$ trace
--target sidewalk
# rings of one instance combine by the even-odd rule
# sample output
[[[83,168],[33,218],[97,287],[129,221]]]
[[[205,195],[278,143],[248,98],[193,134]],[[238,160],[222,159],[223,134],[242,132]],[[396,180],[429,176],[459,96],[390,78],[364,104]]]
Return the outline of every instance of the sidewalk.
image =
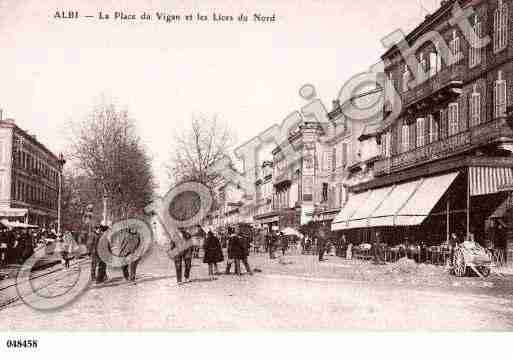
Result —
[[[250,257],[252,267],[262,269],[265,274],[292,275],[313,278],[336,279],[405,285],[410,285],[415,287],[464,288],[499,291],[503,293],[513,293],[513,271],[508,267],[509,272],[501,270],[503,276],[493,273],[488,278],[470,277],[460,278],[450,274],[445,267],[426,264],[418,264],[410,260],[403,260],[393,263],[389,263],[382,265],[374,265],[372,261],[348,260],[334,256],[326,256],[324,262],[318,262],[317,256],[293,254],[270,260],[268,255],[257,254]]]

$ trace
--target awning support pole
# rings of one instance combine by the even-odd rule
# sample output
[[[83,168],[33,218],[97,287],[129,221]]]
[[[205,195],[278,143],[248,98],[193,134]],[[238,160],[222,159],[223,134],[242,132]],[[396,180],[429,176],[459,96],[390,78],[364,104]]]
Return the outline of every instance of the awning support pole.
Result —
[[[466,229],[467,234],[466,238],[468,239],[470,236],[470,171],[471,170],[467,169],[467,200],[466,223],[467,224]]]
[[[447,194],[446,207],[446,238],[447,242],[449,242],[450,234],[450,204],[449,197]]]

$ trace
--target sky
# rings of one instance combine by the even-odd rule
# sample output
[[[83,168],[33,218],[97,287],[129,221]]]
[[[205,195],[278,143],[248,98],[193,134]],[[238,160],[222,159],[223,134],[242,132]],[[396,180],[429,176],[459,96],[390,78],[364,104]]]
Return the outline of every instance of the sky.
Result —
[[[194,115],[217,115],[233,127],[241,144],[305,105],[298,92],[303,84],[312,84],[328,109],[346,80],[377,62],[385,50],[379,39],[399,28],[406,32],[418,24],[428,12],[432,12],[439,6],[440,0],[329,0],[193,1],[158,0],[152,1],[0,0],[0,45],[3,51],[0,57],[0,105],[4,118],[13,118],[20,127],[34,134],[55,153],[65,152],[69,140],[64,131],[68,122],[84,119],[102,97],[112,98],[120,107],[128,109],[136,122],[139,133],[154,159],[153,166],[161,193],[165,193],[169,185],[164,166],[172,150],[172,133],[184,127]],[[211,17],[213,13],[236,18],[243,12],[249,16],[248,23],[190,22],[169,23],[156,20],[155,12],[171,14],[202,14]],[[152,15],[153,20],[98,19],[98,12],[112,15],[117,12],[139,16],[144,12]],[[277,16],[274,23],[254,23],[251,18],[254,13]],[[80,19],[55,19],[55,11],[79,11]]]

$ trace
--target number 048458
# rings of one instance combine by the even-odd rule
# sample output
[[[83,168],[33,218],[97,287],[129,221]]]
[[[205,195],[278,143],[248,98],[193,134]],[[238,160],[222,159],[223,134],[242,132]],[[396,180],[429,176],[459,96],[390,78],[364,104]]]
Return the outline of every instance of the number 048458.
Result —
[[[26,349],[37,348],[39,342],[35,339],[28,339],[30,340],[22,339],[7,339],[6,344],[7,348]]]

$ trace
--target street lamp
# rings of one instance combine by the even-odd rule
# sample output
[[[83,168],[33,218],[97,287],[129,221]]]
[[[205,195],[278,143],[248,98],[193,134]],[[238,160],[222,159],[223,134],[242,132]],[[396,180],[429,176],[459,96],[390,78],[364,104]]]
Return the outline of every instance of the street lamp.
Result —
[[[61,232],[61,210],[62,190],[62,175],[63,167],[65,163],[66,162],[62,153],[60,153],[59,156],[58,160],[59,168],[59,176],[58,181],[59,179],[58,188],[58,224],[57,233],[60,234]]]

